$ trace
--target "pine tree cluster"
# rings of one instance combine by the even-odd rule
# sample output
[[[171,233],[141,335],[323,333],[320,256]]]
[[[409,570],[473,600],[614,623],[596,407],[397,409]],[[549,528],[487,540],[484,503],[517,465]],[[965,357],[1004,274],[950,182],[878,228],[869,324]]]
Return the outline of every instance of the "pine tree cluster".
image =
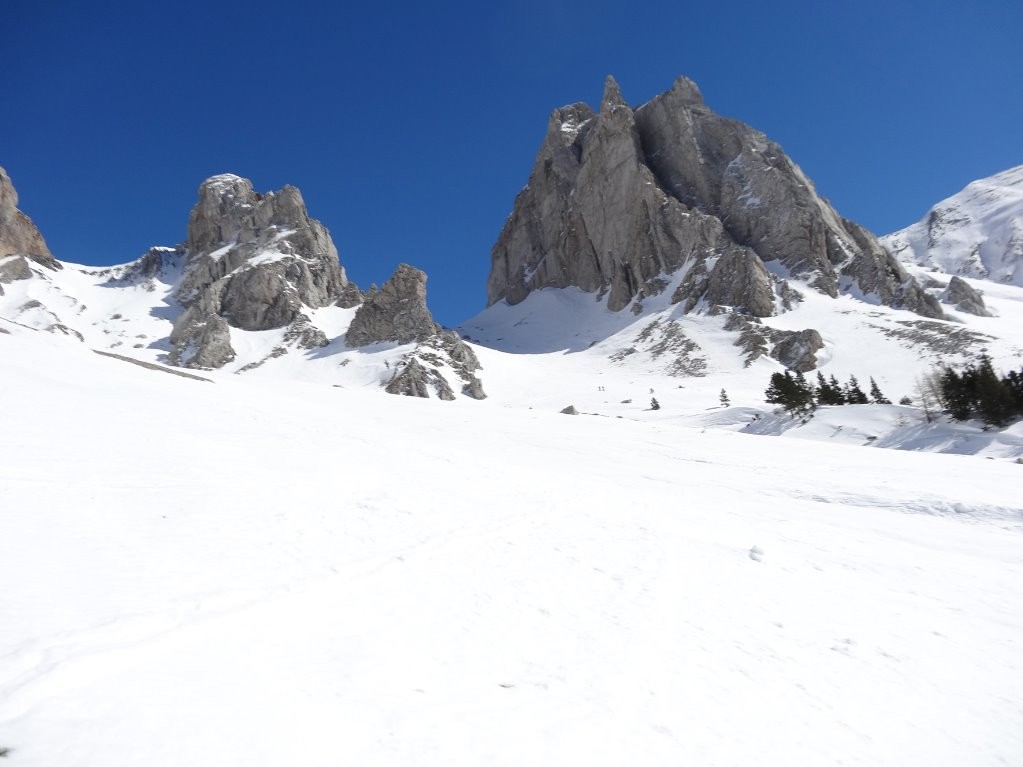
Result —
[[[960,373],[948,367],[941,373],[939,379],[941,405],[954,420],[962,421],[977,417],[989,426],[1002,427],[1017,418],[1023,417],[1023,371],[1011,371],[1000,379],[994,371],[991,360],[987,355],[982,355],[978,364],[968,366]]]
[[[828,380],[818,370],[816,386],[807,381],[800,371],[794,375],[789,370],[782,373],[774,373],[765,394],[767,403],[780,405],[788,414],[808,420],[818,405],[873,404],[891,404],[889,400],[883,395],[874,379],[870,377],[870,392],[869,396],[863,392],[856,377],[852,374],[844,387],[833,374]]]

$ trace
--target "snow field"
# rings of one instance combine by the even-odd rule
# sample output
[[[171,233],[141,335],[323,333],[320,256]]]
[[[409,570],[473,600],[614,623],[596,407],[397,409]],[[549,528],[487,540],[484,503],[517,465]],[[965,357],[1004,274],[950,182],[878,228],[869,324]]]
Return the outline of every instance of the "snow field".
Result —
[[[5,448],[0,465],[0,626],[0,742],[17,765],[403,765],[641,764],[994,765],[1023,760],[1021,467],[1006,461],[880,450],[689,428],[672,419],[649,422],[383,396],[375,392],[221,375],[211,384],[142,369],[27,330],[0,335]]]

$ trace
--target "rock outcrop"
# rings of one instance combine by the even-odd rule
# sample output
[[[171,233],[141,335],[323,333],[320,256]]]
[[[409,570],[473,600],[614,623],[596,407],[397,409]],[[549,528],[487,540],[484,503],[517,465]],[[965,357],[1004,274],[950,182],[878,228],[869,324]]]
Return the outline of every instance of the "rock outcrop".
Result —
[[[455,398],[447,373],[454,379],[461,381],[461,394],[474,399],[481,400],[487,398],[481,382],[475,374],[482,368],[475,353],[453,330],[436,332],[417,344],[414,349],[403,357],[398,369],[384,389],[389,393],[420,397],[429,397],[432,390],[441,400],[450,400]]]
[[[717,115],[706,106],[696,84],[680,77],[670,90],[635,110],[625,103],[614,80],[608,77],[599,113],[580,103],[554,110],[527,187],[521,191],[492,253],[487,303],[522,301],[531,291],[543,288],[575,286],[589,292],[607,293],[607,308],[616,311],[665,284],[664,276],[688,270],[672,299],[691,311],[703,306],[728,305],[754,316],[768,316],[780,308],[781,281],[771,273],[796,276],[830,297],[848,288],[876,296],[879,302],[940,318],[940,305],[917,285],[869,232],[839,217],[779,146],[746,124]]]
[[[185,268],[176,295],[185,309],[176,322],[172,336],[171,363],[191,367],[217,367],[233,359],[228,327],[248,330],[269,330],[299,323],[308,327],[309,320],[302,308],[318,308],[336,301],[350,285],[326,228],[309,216],[299,190],[288,185],[278,192],[257,194],[248,180],[228,174],[208,178],[199,188],[199,200],[190,215],[187,240],[182,247],[188,253]]]
[[[62,264],[54,258],[38,229],[28,216],[17,208],[18,196],[9,176],[4,169],[0,166],[0,282],[9,282],[13,280],[29,278],[32,273],[28,262],[30,261],[52,270],[62,269]]]
[[[991,316],[980,293],[973,288],[964,280],[957,276],[953,276],[950,281],[942,297],[945,302],[954,306],[960,311],[978,316]]]
[[[445,378],[437,370],[426,368],[416,357],[409,357],[402,365],[385,388],[386,393],[415,397],[428,398],[432,390],[439,399],[448,401],[456,399],[454,394]]]
[[[765,326],[756,318],[752,319],[738,314],[732,314],[726,321],[724,328],[740,334],[734,344],[743,350],[746,368],[761,357],[767,355],[777,360],[788,369],[798,372],[807,372],[817,367],[816,352],[825,347],[823,339],[818,331],[811,328],[797,331],[776,329]]]
[[[770,354],[788,369],[798,372],[807,372],[817,367],[816,352],[824,347],[824,342],[819,332],[813,329],[807,329],[800,331],[775,331],[776,343]]]
[[[426,303],[426,274],[420,270],[406,264],[400,264],[389,280],[378,290],[371,290],[359,306],[346,335],[346,343],[351,347],[361,347],[376,343],[391,342],[402,344],[423,341],[441,331],[441,327],[434,321]]]

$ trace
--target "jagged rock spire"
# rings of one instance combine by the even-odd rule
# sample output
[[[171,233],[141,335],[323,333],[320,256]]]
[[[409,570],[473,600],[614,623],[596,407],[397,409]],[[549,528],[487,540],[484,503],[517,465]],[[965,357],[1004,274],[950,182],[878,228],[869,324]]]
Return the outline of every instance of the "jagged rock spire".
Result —
[[[426,303],[426,287],[427,277],[424,272],[407,264],[400,264],[390,279],[377,291],[371,291],[358,309],[346,334],[346,343],[353,348],[381,342],[395,342],[401,344],[422,341],[439,332],[441,328],[433,319]]]
[[[601,113],[609,112],[621,106],[628,106],[622,96],[620,88],[613,75],[606,75],[603,95],[600,108]]]

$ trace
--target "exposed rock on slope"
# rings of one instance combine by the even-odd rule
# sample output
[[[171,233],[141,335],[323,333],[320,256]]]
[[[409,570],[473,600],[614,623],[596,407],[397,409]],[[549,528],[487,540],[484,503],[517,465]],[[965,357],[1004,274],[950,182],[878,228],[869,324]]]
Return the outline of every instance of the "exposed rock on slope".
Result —
[[[406,264],[400,264],[390,279],[378,291],[371,291],[360,305],[346,334],[346,341],[350,347],[360,347],[375,343],[392,342],[403,344],[424,340],[441,331],[440,326],[434,321],[426,303],[426,274],[420,270]]]
[[[751,320],[738,314],[732,314],[726,322],[725,329],[739,332],[739,337],[734,343],[744,351],[744,365],[747,367],[761,357],[767,355],[777,360],[787,368],[799,372],[807,372],[817,367],[817,358],[816,353],[824,347],[824,342],[819,332],[813,329],[795,331],[778,329],[767,327],[758,320]]]
[[[473,399],[481,400],[486,398],[481,382],[474,374],[482,368],[475,354],[469,346],[462,341],[454,331],[443,331],[429,337],[417,345],[414,350],[403,358],[397,371],[385,387],[387,393],[428,398],[432,390],[440,400],[454,400],[455,396],[447,378],[441,370],[446,369],[463,382],[462,393]]]
[[[0,283],[29,278],[32,275],[28,260],[52,270],[62,269],[62,265],[51,254],[41,234],[30,218],[17,208],[18,196],[9,176],[4,169],[0,166]]]
[[[415,397],[428,398],[432,389],[440,400],[454,400],[455,396],[449,385],[442,375],[436,370],[426,368],[416,357],[411,357],[402,363],[401,367],[385,388],[386,393]]]
[[[199,201],[191,212],[185,249],[189,255],[177,295],[185,310],[176,322],[172,336],[171,363],[188,367],[219,367],[235,357],[230,344],[229,326],[247,330],[267,330],[299,323],[307,326],[310,320],[302,312],[303,306],[318,308],[337,300],[349,284],[328,231],[317,221],[309,217],[299,190],[287,185],[280,192],[255,193],[250,181],[227,173],[207,180],[199,188]]]
[[[774,272],[797,276],[831,297],[848,288],[875,295],[880,302],[940,318],[939,302],[923,291],[869,232],[839,217],[779,146],[745,124],[719,116],[706,107],[695,83],[679,77],[672,89],[633,111],[624,101],[614,80],[608,77],[599,114],[582,103],[554,110],[527,187],[521,192],[492,253],[487,302],[520,303],[533,289],[574,286],[589,292],[608,292],[608,309],[618,311],[634,299],[664,289],[662,275],[691,270],[673,298],[691,311],[701,305],[725,304],[758,317],[773,314],[783,287],[763,264],[776,264]]]
[[[975,290],[964,280],[957,276],[953,276],[943,295],[943,300],[961,311],[978,316],[990,316],[980,293]]]
[[[958,193],[936,204],[918,223],[882,238],[883,244],[899,259],[949,274],[1008,283],[1023,287],[1023,164],[990,177],[972,182]]]
[[[445,331],[434,321],[426,303],[426,275],[420,270],[402,263],[389,280],[378,290],[371,289],[359,306],[345,337],[347,345],[358,348],[377,343],[416,344],[415,348],[404,356],[397,371],[385,387],[388,393],[429,398],[431,390],[442,400],[455,399],[455,394],[441,370],[445,369],[462,382],[462,393],[471,398],[482,399],[486,397],[481,383],[475,374],[481,366],[474,352],[454,331]]]

